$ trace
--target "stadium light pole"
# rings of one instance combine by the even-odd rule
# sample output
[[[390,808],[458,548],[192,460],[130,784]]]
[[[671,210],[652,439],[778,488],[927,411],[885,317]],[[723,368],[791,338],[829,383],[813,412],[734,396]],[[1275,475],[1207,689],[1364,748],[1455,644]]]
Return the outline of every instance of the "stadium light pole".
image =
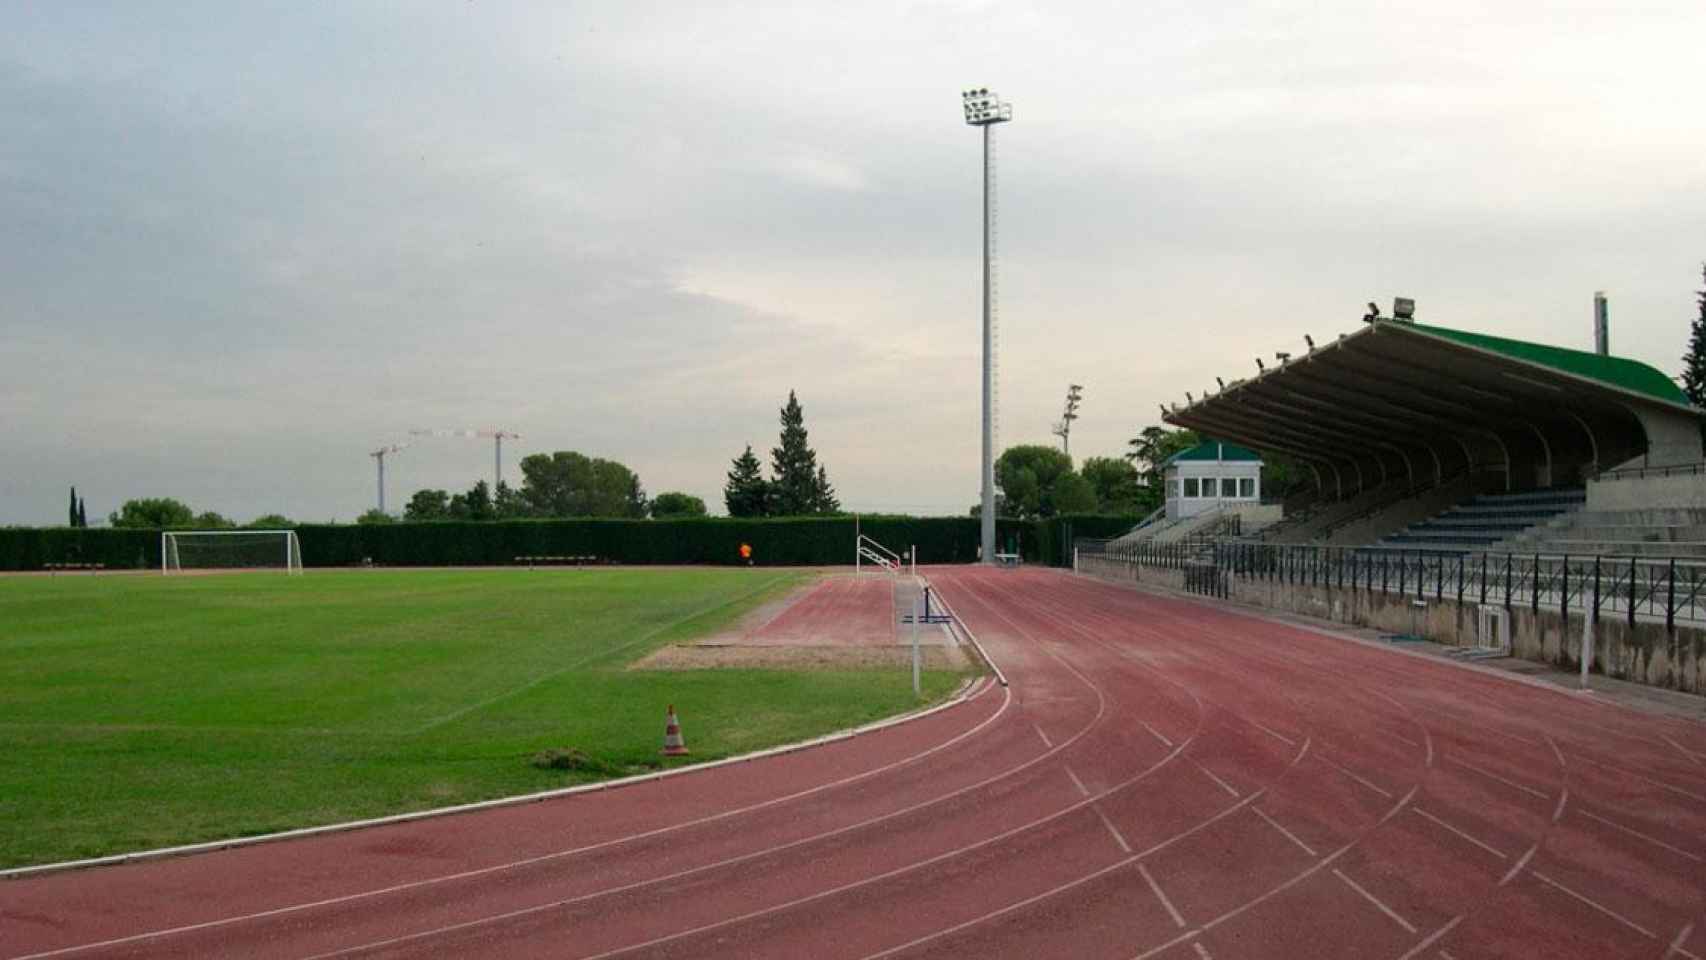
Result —
[[[993,480],[993,359],[991,237],[992,233],[991,148],[992,126],[1011,120],[1012,108],[987,87],[962,91],[964,117],[966,124],[981,127],[983,150],[983,271],[982,316],[983,353],[982,370],[981,537],[981,561],[986,564],[995,564],[995,514]]]

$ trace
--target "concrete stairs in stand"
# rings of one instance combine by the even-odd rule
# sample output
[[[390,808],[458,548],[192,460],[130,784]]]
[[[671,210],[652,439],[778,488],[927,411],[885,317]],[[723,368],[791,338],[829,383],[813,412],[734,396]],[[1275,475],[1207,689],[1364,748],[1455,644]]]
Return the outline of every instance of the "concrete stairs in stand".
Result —
[[[1533,552],[1505,547],[1542,525],[1565,522],[1580,512],[1585,502],[1585,491],[1578,488],[1546,490],[1511,494],[1483,494],[1379,539],[1368,549],[1402,551],[1428,551],[1454,554],[1488,552]]]
[[[1489,549],[1495,552],[1509,552],[1518,554],[1632,556],[1650,559],[1670,559],[1706,561],[1706,509],[1680,508],[1651,508],[1636,510],[1606,511],[1579,510],[1559,516],[1500,541]]]

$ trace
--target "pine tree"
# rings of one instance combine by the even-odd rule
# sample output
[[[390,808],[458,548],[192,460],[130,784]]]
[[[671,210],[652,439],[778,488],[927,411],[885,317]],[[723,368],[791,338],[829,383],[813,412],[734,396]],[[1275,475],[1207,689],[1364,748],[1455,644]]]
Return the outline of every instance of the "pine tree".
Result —
[[[79,498],[77,505],[77,513],[76,526],[80,528],[87,528],[86,508],[86,504],[84,500]]]
[[[762,474],[762,466],[748,443],[743,453],[732,461],[733,469],[728,473],[724,492],[727,511],[731,517],[761,517],[768,514],[769,498],[769,486]]]
[[[78,500],[74,485],[70,489],[70,497],[68,525],[74,528],[78,526],[78,519],[77,512]]]
[[[815,512],[822,514],[834,514],[840,512],[840,505],[833,488],[828,479],[825,468],[820,465],[816,477],[814,496]]]
[[[791,389],[787,404],[780,412],[780,445],[772,450],[772,513],[783,516],[804,515],[825,512],[824,503],[836,503],[825,472],[817,465],[815,452],[809,446],[807,432],[803,424],[803,410]]]
[[[1706,288],[1698,292],[1698,316],[1692,321],[1687,352],[1683,357],[1684,367],[1681,377],[1684,391],[1690,402],[1699,407],[1706,407]],[[1702,279],[1706,282],[1706,264],[1702,265]]]

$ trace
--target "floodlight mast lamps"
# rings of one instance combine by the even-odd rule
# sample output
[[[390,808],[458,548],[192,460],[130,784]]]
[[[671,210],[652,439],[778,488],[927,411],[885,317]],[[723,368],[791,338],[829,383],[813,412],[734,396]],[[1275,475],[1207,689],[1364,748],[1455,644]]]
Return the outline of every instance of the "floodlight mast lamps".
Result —
[[[1012,107],[989,88],[977,88],[961,92],[966,124],[982,128],[983,160],[983,269],[982,324],[983,346],[982,383],[981,528],[981,561],[986,564],[995,564],[995,510],[993,484],[993,339],[991,303],[992,279],[991,243],[991,129],[996,123],[1011,121]]]

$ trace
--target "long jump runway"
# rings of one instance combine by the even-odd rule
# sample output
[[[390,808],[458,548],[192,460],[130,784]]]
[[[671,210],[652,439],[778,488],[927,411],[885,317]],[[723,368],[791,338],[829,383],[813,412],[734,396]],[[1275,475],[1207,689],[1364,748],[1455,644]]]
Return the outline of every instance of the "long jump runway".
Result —
[[[442,956],[875,958],[879,957],[1260,958],[1706,958],[1706,728],[1684,720],[1647,716],[1561,691],[1376,648],[1186,600],[1155,597],[1053,571],[937,568],[930,579],[1011,680],[1011,687],[985,686],[965,704],[878,732],[782,756],[561,800],[190,857],[0,883],[0,956]]]

